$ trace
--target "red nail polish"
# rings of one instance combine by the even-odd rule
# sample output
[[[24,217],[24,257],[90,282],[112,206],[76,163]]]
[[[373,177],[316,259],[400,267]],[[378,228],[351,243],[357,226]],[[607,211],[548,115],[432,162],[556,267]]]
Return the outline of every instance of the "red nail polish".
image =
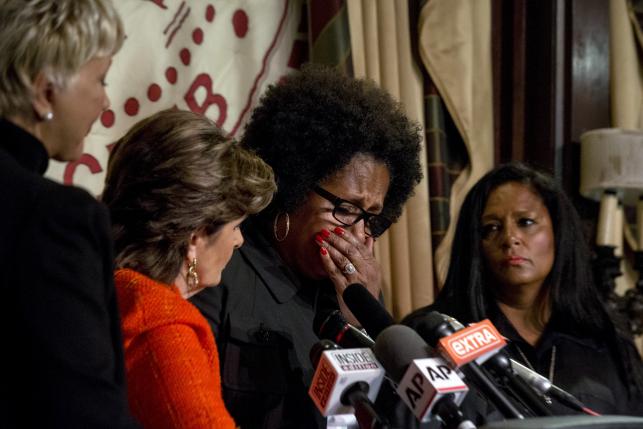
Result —
[[[324,242],[323,237],[319,234],[318,233],[315,237],[316,242],[320,244],[322,244]]]
[[[325,247],[321,247],[320,250],[321,255],[327,255],[328,252],[326,248]]]
[[[340,227],[335,227],[334,232],[339,235],[341,236],[342,235],[345,233],[344,229]]]
[[[322,229],[321,231],[321,235],[325,238],[329,238],[330,236],[330,232],[326,229]]]

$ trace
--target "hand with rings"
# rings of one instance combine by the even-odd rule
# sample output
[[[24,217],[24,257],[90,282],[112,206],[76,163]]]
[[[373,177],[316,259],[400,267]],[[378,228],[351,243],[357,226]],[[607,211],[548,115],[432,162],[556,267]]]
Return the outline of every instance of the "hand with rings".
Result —
[[[350,275],[355,273],[356,271],[356,269],[354,265],[350,262],[349,262],[345,264],[343,269],[342,272],[347,275]]]
[[[349,284],[359,283],[365,286],[375,297],[379,297],[381,281],[381,269],[373,254],[373,248],[374,242],[372,238],[367,236],[365,240],[359,240],[355,235],[341,227],[336,227],[331,231],[323,229],[316,235],[315,240],[320,249],[320,256],[324,267],[339,296]]]

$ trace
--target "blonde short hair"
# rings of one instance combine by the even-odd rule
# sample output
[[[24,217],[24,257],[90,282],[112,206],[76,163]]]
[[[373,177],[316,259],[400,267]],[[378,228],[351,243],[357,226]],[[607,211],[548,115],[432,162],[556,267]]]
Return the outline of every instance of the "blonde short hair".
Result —
[[[202,115],[187,111],[165,110],[139,122],[113,147],[108,164],[106,183],[102,198],[109,208],[112,220],[117,267],[134,269],[156,280],[168,283],[174,281],[186,256],[190,235],[199,229],[213,235],[224,224],[246,215],[255,214],[264,209],[272,199],[276,186],[272,169],[260,158],[224,135],[213,122]]]
[[[84,64],[93,59],[113,55],[121,48],[125,35],[122,22],[110,0],[0,0],[0,113],[0,117],[17,115],[30,118],[33,114],[32,103],[32,83],[41,71],[59,88],[64,88],[69,80]]]

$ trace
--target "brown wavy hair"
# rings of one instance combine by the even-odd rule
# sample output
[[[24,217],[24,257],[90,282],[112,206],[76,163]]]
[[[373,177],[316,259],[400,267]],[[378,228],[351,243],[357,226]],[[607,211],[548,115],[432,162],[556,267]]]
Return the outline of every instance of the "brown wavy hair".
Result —
[[[134,269],[154,279],[168,283],[174,280],[186,255],[190,234],[203,229],[208,234],[214,234],[224,224],[244,216],[257,213],[268,205],[276,189],[272,169],[256,155],[225,136],[212,121],[201,115],[187,111],[164,110],[135,124],[115,145],[110,155],[105,188],[102,198],[109,208],[112,219],[117,267]]]

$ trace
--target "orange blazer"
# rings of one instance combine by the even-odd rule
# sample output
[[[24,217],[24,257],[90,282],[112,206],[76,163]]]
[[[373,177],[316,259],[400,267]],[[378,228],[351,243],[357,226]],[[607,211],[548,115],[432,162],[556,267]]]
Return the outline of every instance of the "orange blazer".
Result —
[[[234,422],[224,406],[221,391],[218,355],[212,332],[206,320],[194,306],[183,298],[175,287],[159,283],[133,270],[121,269],[115,272],[115,283],[120,311],[124,345],[129,404],[133,414],[145,428],[159,429],[164,428],[235,428]]]

